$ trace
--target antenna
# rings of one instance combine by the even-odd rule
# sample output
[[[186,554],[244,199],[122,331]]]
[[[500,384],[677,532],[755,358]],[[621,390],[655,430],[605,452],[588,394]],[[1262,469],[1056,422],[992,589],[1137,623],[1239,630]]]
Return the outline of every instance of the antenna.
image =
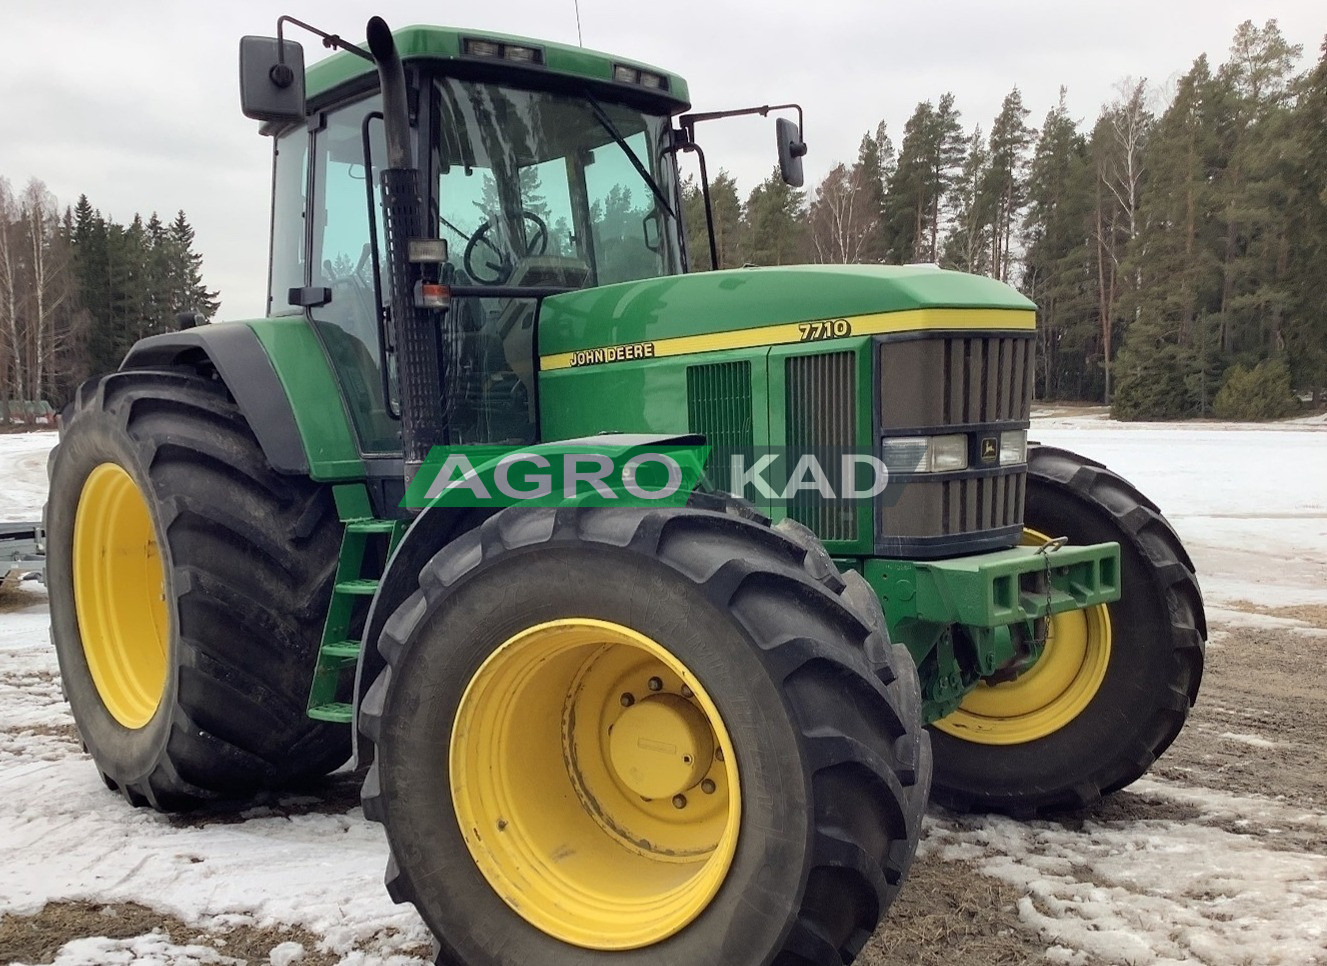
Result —
[[[578,45],[582,47],[584,46],[581,27],[581,21],[579,7],[579,0],[574,0],[578,40]]]

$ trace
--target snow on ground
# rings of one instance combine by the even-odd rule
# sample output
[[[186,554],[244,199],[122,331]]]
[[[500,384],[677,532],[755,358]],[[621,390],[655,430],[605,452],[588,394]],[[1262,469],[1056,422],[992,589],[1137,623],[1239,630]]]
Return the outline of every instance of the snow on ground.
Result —
[[[1103,411],[1080,415],[1035,419],[1030,435],[1041,442],[1070,449],[1102,462],[1140,487],[1157,504],[1180,533],[1199,570],[1200,582],[1210,606],[1248,600],[1269,607],[1327,603],[1327,423],[1319,417],[1268,424],[1208,423],[1122,423],[1111,421]]]
[[[428,935],[410,908],[393,906],[381,886],[386,848],[380,827],[365,821],[351,796],[340,804],[288,798],[248,811],[238,823],[200,822],[131,809],[107,792],[75,740],[47,639],[47,613],[38,591],[29,607],[0,615],[0,908],[0,914],[32,914],[49,901],[137,902],[201,927],[300,925],[322,938],[319,950],[351,963],[408,963]],[[1047,962],[1210,965],[1327,963],[1327,823],[1319,808],[1273,794],[1237,794],[1228,788],[1205,787],[1201,768],[1145,778],[1124,794],[1141,813],[1107,813],[1078,822],[1028,822],[935,813],[928,820],[923,854],[972,866],[1018,891],[1017,921],[1037,937]],[[1303,619],[1253,610],[1327,603],[1327,423],[1319,419],[1253,427],[1234,424],[1116,424],[1091,413],[1036,419],[1032,436],[1097,458],[1133,481],[1167,512],[1196,559],[1220,645],[1251,625],[1260,633],[1291,634],[1307,648],[1325,646]],[[74,933],[55,959],[59,963],[234,963],[212,947],[173,943],[159,932],[121,940]],[[54,435],[0,436],[0,521],[37,518],[45,489],[44,457]],[[1272,755],[1284,742],[1234,717],[1251,709],[1212,707],[1224,724],[1204,725],[1205,737],[1245,747],[1249,756]],[[295,943],[272,949],[273,962],[294,962]]]
[[[55,431],[0,434],[0,522],[23,522],[40,519],[41,510],[46,498],[47,487],[46,466],[47,455],[58,439]]]

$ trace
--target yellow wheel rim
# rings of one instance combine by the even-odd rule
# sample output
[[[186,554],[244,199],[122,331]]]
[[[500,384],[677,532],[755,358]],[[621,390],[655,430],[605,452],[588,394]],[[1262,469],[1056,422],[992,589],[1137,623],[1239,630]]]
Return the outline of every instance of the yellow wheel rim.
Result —
[[[491,654],[468,685],[458,708],[450,749],[450,782],[459,827],[476,865],[499,896],[526,921],[550,936],[589,949],[620,950],[650,946],[680,931],[706,908],[723,883],[735,855],[740,821],[740,789],[735,751],[715,705],[691,672],[663,646],[627,627],[599,620],[577,618],[544,623],[515,634]]]
[[[162,699],[167,676],[169,628],[165,576],[147,503],[135,480],[118,464],[102,463],[90,473],[82,489],[76,511],[72,555],[76,611],[83,650],[93,682],[107,711],[125,728],[139,729],[151,719]]]
[[[964,699],[958,710],[934,723],[935,728],[954,737],[981,744],[1008,745],[1030,742],[1057,732],[1077,717],[1093,701],[1106,675],[1111,653],[1111,619],[1107,605],[1101,605],[1056,615],[1050,620],[1043,653],[1035,665],[1012,681],[991,685],[981,682]],[[1041,545],[1051,541],[1047,535],[1025,528],[1023,545]]]

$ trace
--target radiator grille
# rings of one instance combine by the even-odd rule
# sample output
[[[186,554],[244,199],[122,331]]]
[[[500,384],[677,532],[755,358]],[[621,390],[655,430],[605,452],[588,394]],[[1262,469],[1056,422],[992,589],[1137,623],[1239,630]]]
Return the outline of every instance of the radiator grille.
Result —
[[[959,335],[881,342],[879,352],[881,436],[942,432],[948,427],[975,427],[968,432],[995,435],[1004,427],[1025,427],[1030,416],[1033,372],[1033,343],[1030,336],[1001,334],[997,335]],[[1027,471],[973,466],[976,472],[939,478],[917,477],[887,491],[889,497],[880,508],[879,535],[884,550],[925,555],[927,543],[938,547],[933,552],[952,552],[958,538],[1022,526]]]
[[[805,454],[813,455],[832,476],[836,493],[840,484],[832,468],[837,467],[843,453],[854,451],[856,440],[857,389],[856,382],[856,356],[849,352],[787,357],[785,372],[785,413],[789,461]],[[852,502],[826,499],[814,491],[801,491],[788,506],[788,515],[813,530],[823,540],[852,540],[858,537],[858,505]]]
[[[1001,336],[943,337],[883,342],[880,354],[882,428],[886,430],[1025,420],[1029,418],[1032,386],[1032,340],[1029,336]]]
[[[749,362],[741,361],[689,367],[687,373],[688,423],[690,432],[704,435],[715,455],[711,460],[711,480],[720,490],[729,490],[730,469],[728,455],[733,452],[750,452],[753,442],[751,367]]]

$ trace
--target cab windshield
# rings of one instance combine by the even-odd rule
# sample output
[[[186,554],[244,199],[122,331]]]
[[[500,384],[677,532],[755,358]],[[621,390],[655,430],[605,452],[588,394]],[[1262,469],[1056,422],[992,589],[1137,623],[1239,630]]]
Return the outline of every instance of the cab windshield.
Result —
[[[614,102],[599,103],[588,95],[531,90],[441,76],[435,80],[432,169],[436,174],[435,206],[440,237],[449,240],[456,285],[583,287],[674,274],[681,271],[675,173],[667,117],[650,115]]]

